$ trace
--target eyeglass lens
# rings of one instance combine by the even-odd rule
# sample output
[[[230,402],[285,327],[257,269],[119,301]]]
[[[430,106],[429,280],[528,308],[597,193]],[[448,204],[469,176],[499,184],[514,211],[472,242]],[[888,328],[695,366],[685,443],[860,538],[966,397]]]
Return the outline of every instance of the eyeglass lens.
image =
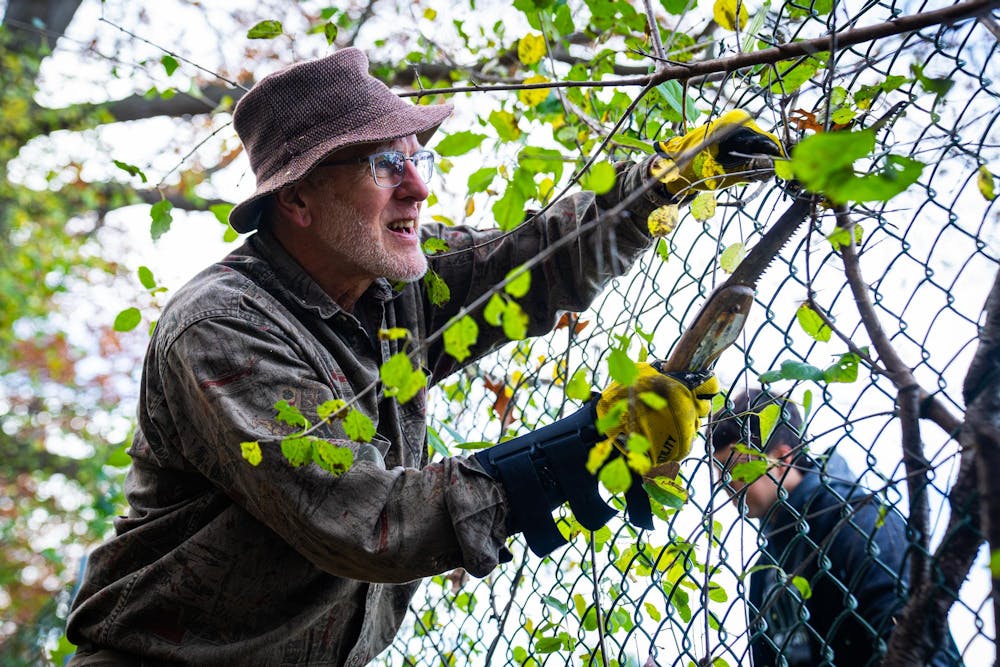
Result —
[[[372,157],[372,165],[376,183],[383,187],[395,187],[401,184],[404,176],[406,161],[412,161],[419,176],[425,183],[429,182],[433,173],[434,155],[429,151],[419,151],[409,157],[398,151],[388,151]]]

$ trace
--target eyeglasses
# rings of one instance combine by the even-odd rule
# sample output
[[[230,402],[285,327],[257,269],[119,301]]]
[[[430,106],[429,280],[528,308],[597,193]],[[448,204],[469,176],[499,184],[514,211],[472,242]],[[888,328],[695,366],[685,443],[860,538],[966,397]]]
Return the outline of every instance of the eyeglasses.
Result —
[[[435,158],[433,152],[426,150],[421,150],[408,157],[400,151],[393,150],[376,153],[366,156],[336,161],[323,162],[319,166],[336,166],[340,165],[369,163],[373,179],[378,187],[385,188],[394,188],[399,186],[404,179],[406,161],[412,162],[418,175],[425,184],[432,178]]]

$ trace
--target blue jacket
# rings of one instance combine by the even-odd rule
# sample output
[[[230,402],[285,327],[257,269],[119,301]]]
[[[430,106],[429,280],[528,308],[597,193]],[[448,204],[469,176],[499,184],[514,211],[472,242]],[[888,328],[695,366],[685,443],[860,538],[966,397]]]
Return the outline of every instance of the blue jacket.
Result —
[[[840,455],[826,457],[821,471],[817,462],[807,461],[804,465],[811,466],[784,502],[777,502],[763,521],[762,532],[767,542],[750,579],[751,648],[756,667],[839,665],[843,667],[877,666],[885,652],[890,634],[907,599],[909,562],[905,520],[894,508],[887,507],[872,493],[854,483],[855,478]],[[963,665],[951,635],[947,632],[931,664],[935,667]],[[796,579],[785,584],[785,577]]]

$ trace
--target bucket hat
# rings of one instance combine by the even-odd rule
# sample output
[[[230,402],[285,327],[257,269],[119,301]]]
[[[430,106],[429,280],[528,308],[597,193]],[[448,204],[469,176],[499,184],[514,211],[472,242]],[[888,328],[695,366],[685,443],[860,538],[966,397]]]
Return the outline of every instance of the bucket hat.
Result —
[[[419,106],[408,103],[391,91],[385,84],[368,73],[368,59],[362,51],[354,47],[343,49],[329,56],[293,65],[263,78],[237,103],[233,117],[234,125],[248,155],[256,180],[256,192],[230,210],[229,222],[236,231],[244,233],[257,228],[266,196],[302,179],[318,164],[335,151],[359,144],[382,143],[414,134],[423,145],[453,110],[450,104]]]

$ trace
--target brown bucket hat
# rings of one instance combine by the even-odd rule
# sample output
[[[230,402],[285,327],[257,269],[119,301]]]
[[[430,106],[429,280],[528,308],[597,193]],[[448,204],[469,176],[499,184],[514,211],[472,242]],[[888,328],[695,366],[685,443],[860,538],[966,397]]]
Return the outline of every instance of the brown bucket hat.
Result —
[[[228,221],[241,234],[257,228],[265,198],[285,186],[300,180],[329,155],[340,149],[359,144],[382,143],[413,134],[424,145],[453,109],[450,104],[415,106],[396,95],[382,82],[369,74],[367,56],[358,48],[346,48],[326,57],[293,65],[262,79],[237,103],[233,118],[234,126],[247,152],[256,180],[256,192],[231,210]]]

